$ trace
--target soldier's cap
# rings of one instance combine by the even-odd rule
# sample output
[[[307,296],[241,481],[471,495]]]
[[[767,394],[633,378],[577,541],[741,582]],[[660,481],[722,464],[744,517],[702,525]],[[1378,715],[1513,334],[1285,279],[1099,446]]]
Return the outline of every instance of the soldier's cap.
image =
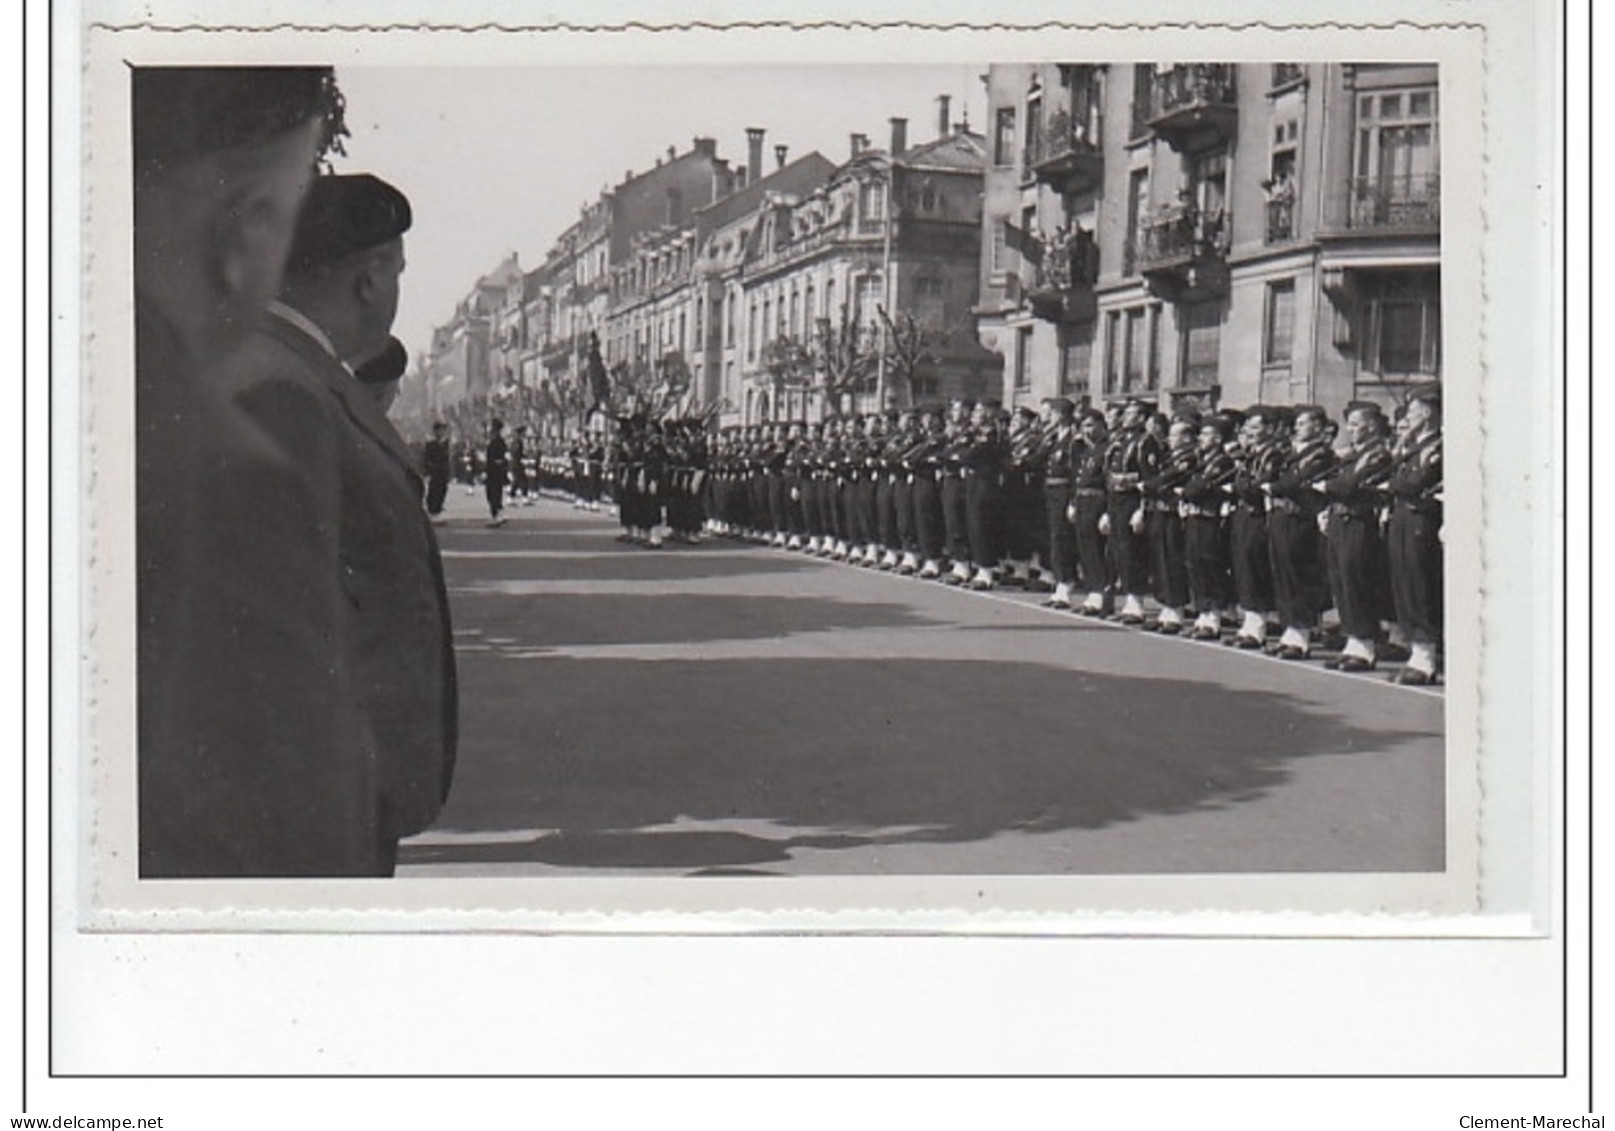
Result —
[[[1222,440],[1226,441],[1233,436],[1243,419],[1241,415],[1230,411],[1217,413],[1202,420],[1200,425],[1201,429],[1212,428]]]
[[[269,141],[320,115],[333,116],[341,98],[330,66],[154,66],[131,68],[132,151],[138,166],[157,169],[173,161]]]
[[[1107,422],[1105,414],[1096,408],[1089,407],[1081,411],[1078,415],[1078,420],[1083,421],[1094,420],[1104,426]]]
[[[1314,416],[1326,422],[1329,418],[1327,411],[1321,405],[1308,403],[1294,406],[1292,410],[1294,418],[1298,419],[1309,416]]]
[[[1272,408],[1271,420],[1275,423],[1287,426],[1292,425],[1297,415],[1296,409],[1291,406],[1277,405]]]
[[[1029,419],[1034,419],[1038,416],[1036,410],[1027,405],[1021,404],[1015,410],[1016,414],[1021,415]]]
[[[368,385],[381,385],[390,383],[401,378],[408,364],[407,349],[397,337],[390,337],[385,348],[376,356],[354,370],[355,378]]]
[[[967,409],[974,409],[977,403],[975,399],[961,396],[951,398],[949,404],[958,406]]]
[[[900,410],[896,408],[889,408],[882,415],[887,422],[894,422],[900,419],[904,410]]]
[[[993,399],[983,399],[979,401],[968,402],[972,408],[979,407],[990,412],[995,412],[999,410],[1001,406],[1000,401]]]
[[[1148,411],[1153,408],[1153,405],[1143,399],[1135,397],[1130,397],[1121,403],[1120,407],[1124,410]]]
[[[1062,417],[1069,416],[1075,411],[1075,403],[1071,398],[1063,396],[1044,398],[1043,404],[1050,406]]]
[[[1410,391],[1408,397],[1409,403],[1422,403],[1434,409],[1439,410],[1442,404],[1442,385],[1438,382],[1426,382],[1413,387]]]
[[[447,430],[448,426],[446,422],[441,421],[437,421],[432,424],[432,429],[434,432]]]
[[[1173,423],[1181,422],[1197,427],[1202,423],[1202,416],[1198,409],[1191,406],[1185,406],[1176,410],[1171,419]]]
[[[370,174],[332,174],[314,178],[306,197],[298,220],[286,271],[291,275],[333,265],[361,253],[387,244],[408,232],[413,220],[409,201],[397,188]]]
[[[1349,417],[1352,413],[1365,412],[1383,418],[1385,414],[1383,406],[1376,402],[1364,400],[1355,400],[1348,403],[1345,408],[1345,415]]]
[[[1278,419],[1276,406],[1260,405],[1248,406],[1241,415],[1241,423],[1252,420],[1257,420],[1270,425]]]

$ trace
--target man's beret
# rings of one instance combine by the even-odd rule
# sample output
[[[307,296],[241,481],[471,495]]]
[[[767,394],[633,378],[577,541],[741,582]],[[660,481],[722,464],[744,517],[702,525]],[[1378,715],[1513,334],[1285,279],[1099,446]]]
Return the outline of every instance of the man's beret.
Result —
[[[331,67],[241,66],[144,66],[131,69],[132,149],[137,164],[144,166],[267,142],[320,115],[334,115],[341,103]]]
[[[374,385],[386,384],[401,378],[408,364],[407,350],[401,341],[395,337],[390,337],[387,345],[382,352],[356,369],[355,375],[362,383]]]
[[[406,233],[413,222],[409,200],[396,188],[371,174],[317,176],[312,183],[300,213],[287,266],[287,274],[332,265],[349,257],[386,244]]]

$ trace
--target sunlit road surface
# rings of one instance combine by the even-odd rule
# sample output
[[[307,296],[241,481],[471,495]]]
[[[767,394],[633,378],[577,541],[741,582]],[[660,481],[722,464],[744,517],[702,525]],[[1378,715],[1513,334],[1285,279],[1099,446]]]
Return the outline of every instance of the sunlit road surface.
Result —
[[[399,875],[1070,875],[1211,872],[1422,872],[1443,868],[1443,698],[1438,692],[1392,686],[1384,674],[1350,675],[1072,617],[1016,590],[981,594],[727,540],[649,551],[617,542],[615,520],[548,500],[508,511],[508,526],[488,530],[481,499],[455,487],[440,530],[460,664],[462,740],[452,795],[435,827],[402,845]]]

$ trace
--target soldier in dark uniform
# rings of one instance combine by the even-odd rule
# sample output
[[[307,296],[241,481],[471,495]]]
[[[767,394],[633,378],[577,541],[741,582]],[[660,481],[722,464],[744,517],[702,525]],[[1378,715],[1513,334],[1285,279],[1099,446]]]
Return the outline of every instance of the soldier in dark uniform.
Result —
[[[1228,644],[1245,649],[1262,649],[1267,635],[1267,612],[1274,608],[1265,485],[1273,479],[1286,454],[1273,438],[1274,410],[1258,405],[1247,411],[1240,433],[1240,442],[1236,457],[1237,468],[1232,487],[1234,505],[1229,524],[1231,564],[1236,598],[1242,612],[1242,625]]]
[[[1078,443],[1073,447],[1071,501],[1068,513],[1074,528],[1077,557],[1081,574],[1080,583],[1087,595],[1079,611],[1086,616],[1101,616],[1105,614],[1111,586],[1110,559],[1107,552],[1104,528],[1107,511],[1106,461],[1107,437],[1104,413],[1089,408],[1081,414]]]
[[[788,427],[781,467],[783,502],[785,517],[786,549],[793,551],[802,549],[808,536],[802,502],[802,488],[805,472],[804,461],[807,446],[806,431],[803,422],[793,421]]]
[[[961,398],[951,402],[948,424],[949,442],[944,454],[940,487],[940,500],[942,508],[946,557],[951,561],[951,570],[942,579],[947,585],[967,585],[971,579],[970,565],[972,557],[968,531],[968,512],[964,482],[964,458],[969,446],[969,418],[975,407],[974,401]]]
[[[891,499],[895,536],[893,548],[899,555],[893,569],[906,576],[918,573],[922,565],[915,521],[914,492],[918,458],[927,441],[919,427],[919,418],[915,409],[906,409],[901,413],[897,427],[893,430],[885,455],[891,481]]]
[[[907,461],[913,469],[913,498],[915,539],[921,563],[919,577],[935,581],[942,576],[942,563],[946,548],[946,524],[941,495],[947,451],[951,444],[945,411],[942,406],[933,405],[923,415],[923,437],[909,450]]]
[[[841,492],[843,523],[847,548],[844,559],[859,565],[865,564],[871,536],[868,526],[872,505],[869,489],[872,485],[867,477],[865,463],[868,452],[867,423],[862,415],[851,416],[844,427],[841,476],[843,486]]]
[[[1075,530],[1068,512],[1072,499],[1074,449],[1077,442],[1074,402],[1064,396],[1044,401],[1047,414],[1039,446],[1043,518],[1046,530],[1047,562],[1055,581],[1052,596],[1044,603],[1049,607],[1069,610],[1072,606],[1073,587],[1076,581],[1076,545]]]
[[[433,423],[431,439],[427,440],[423,448],[422,471],[427,484],[426,503],[428,514],[436,518],[442,515],[452,468],[447,424],[441,421]]]
[[[1346,430],[1350,446],[1322,487],[1328,501],[1325,549],[1332,563],[1329,574],[1345,643],[1338,658],[1326,662],[1326,666],[1349,672],[1373,671],[1376,663],[1376,639],[1388,605],[1385,546],[1379,515],[1384,499],[1384,485],[1392,467],[1392,454],[1388,441],[1389,425],[1378,405],[1371,402],[1354,402],[1347,407]]]
[[[996,403],[984,400],[973,411],[963,453],[968,538],[974,567],[970,587],[979,591],[992,590],[996,584],[995,571],[1002,557],[1004,505],[1003,480],[1006,455]]]
[[[1325,572],[1321,551],[1318,517],[1326,501],[1321,486],[1333,470],[1337,459],[1327,439],[1325,411],[1314,404],[1297,407],[1287,461],[1267,485],[1269,545],[1273,572],[1275,603],[1284,628],[1275,654],[1288,661],[1308,658],[1312,634],[1325,603]]]
[[[1016,410],[1008,428],[1002,489],[1004,513],[1003,525],[1004,571],[1006,583],[1034,591],[1034,576],[1041,571],[1045,530],[1042,490],[1043,426],[1034,410],[1024,404]]]
[[[489,440],[486,448],[484,470],[484,481],[485,495],[490,513],[489,527],[501,527],[507,521],[503,514],[504,506],[504,492],[508,477],[509,462],[507,445],[503,437],[503,420],[495,418],[489,424]]]
[[[1175,635],[1183,631],[1182,613],[1191,603],[1187,566],[1186,520],[1182,510],[1184,489],[1199,470],[1200,454],[1197,446],[1198,418],[1187,414],[1171,422],[1166,431],[1166,451],[1155,473],[1142,481],[1141,488],[1146,516],[1145,532],[1152,563],[1153,594],[1161,607],[1154,628],[1164,634]]]
[[[1221,612],[1232,603],[1230,592],[1230,567],[1224,510],[1231,506],[1231,489],[1238,467],[1229,448],[1243,417],[1231,412],[1220,412],[1202,422],[1198,435],[1198,460],[1196,470],[1181,488],[1180,512],[1184,523],[1184,556],[1191,600],[1197,616],[1189,637],[1198,640],[1218,640],[1221,634]]]
[[[1416,390],[1406,406],[1407,429],[1393,452],[1394,463],[1386,486],[1392,503],[1387,530],[1390,577],[1397,621],[1409,640],[1410,658],[1395,680],[1406,685],[1427,685],[1437,680],[1443,623],[1443,550],[1441,541],[1443,472],[1440,386],[1431,383]]]
[[[898,567],[901,542],[898,530],[895,496],[902,445],[899,429],[900,414],[894,410],[881,416],[881,432],[878,446],[872,451],[870,465],[875,476],[874,506],[875,512],[875,539],[880,559],[875,563],[878,569],[890,571]]]
[[[508,452],[508,472],[512,505],[527,505],[529,489],[528,471],[527,466],[529,430],[524,423],[514,429]]]
[[[1144,408],[1140,402],[1130,400],[1123,409],[1119,429],[1111,438],[1106,452],[1105,465],[1108,496],[1105,528],[1116,573],[1116,584],[1124,602],[1117,618],[1123,623],[1141,625],[1145,619],[1141,595],[1148,590],[1148,546],[1143,536],[1145,519],[1140,488],[1143,479],[1154,474],[1159,457],[1159,447],[1145,435]]]

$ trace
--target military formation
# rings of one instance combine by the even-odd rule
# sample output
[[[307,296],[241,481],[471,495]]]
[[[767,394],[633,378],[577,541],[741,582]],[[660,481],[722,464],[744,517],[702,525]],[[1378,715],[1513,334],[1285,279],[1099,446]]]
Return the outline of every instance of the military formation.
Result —
[[[548,481],[595,509],[607,490],[617,504],[623,540],[651,548],[713,536],[738,539],[981,592],[1007,587],[1045,595],[1045,606],[1165,634],[1363,674],[1392,663],[1397,683],[1425,685],[1439,681],[1442,608],[1442,442],[1439,386],[1418,387],[1393,414],[1366,400],[1349,405],[1340,423],[1313,404],[1164,415],[1143,401],[1083,409],[1067,398],[1050,398],[1036,411],[965,400],[907,410],[803,422],[732,426],[711,434],[702,421],[618,418],[614,435],[585,437],[555,466]]]

